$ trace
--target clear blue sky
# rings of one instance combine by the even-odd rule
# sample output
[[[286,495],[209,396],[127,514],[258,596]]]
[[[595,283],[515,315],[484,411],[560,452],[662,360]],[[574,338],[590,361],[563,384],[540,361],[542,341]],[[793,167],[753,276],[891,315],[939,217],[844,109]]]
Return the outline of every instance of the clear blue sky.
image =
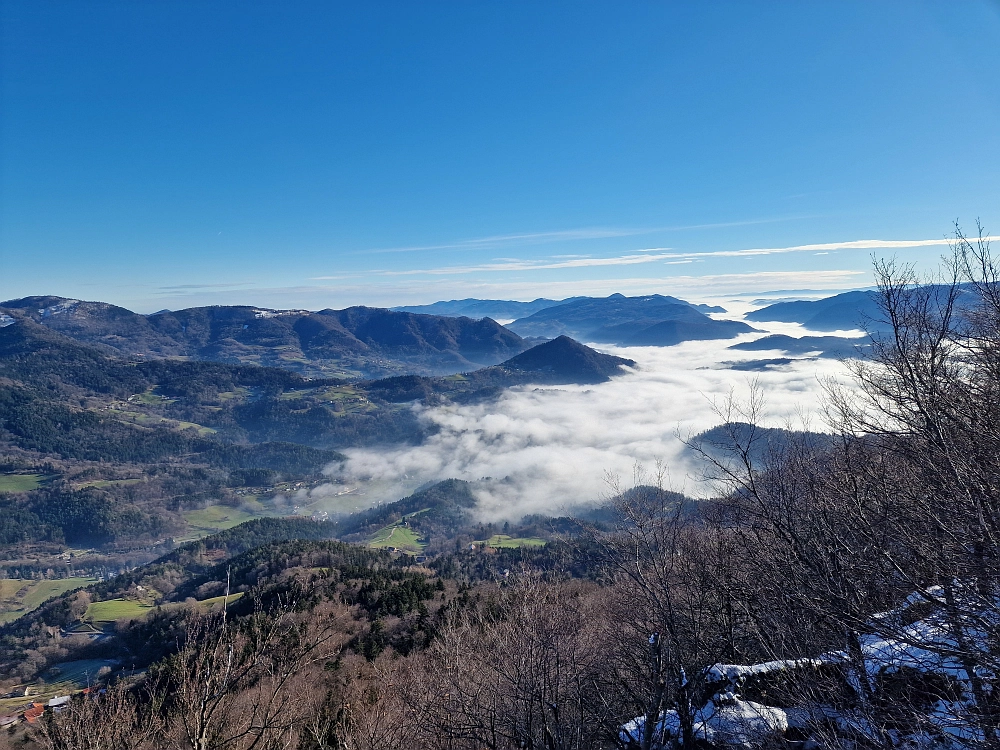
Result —
[[[116,302],[143,312],[216,302],[316,308],[364,303],[386,306],[468,296],[517,298],[659,291],[683,295],[866,286],[872,247],[842,247],[847,242],[941,240],[957,217],[969,229],[978,217],[1000,234],[1000,4],[983,2],[524,2],[59,2],[6,0],[2,5],[0,180],[0,299],[44,293]],[[928,263],[945,248],[925,245],[873,250]],[[830,245],[767,255],[740,251]]]

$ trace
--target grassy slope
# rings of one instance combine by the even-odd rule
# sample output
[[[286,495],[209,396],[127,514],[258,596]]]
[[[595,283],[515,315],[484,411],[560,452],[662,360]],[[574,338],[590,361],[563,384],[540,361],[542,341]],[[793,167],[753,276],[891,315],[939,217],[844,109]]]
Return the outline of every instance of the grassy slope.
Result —
[[[5,608],[10,607],[8,611],[0,613],[0,624],[13,620],[20,616],[37,608],[46,600],[71,590],[89,585],[97,580],[93,578],[75,577],[69,578],[37,581],[28,579],[0,579],[0,602]],[[23,596],[16,597],[23,590]]]
[[[540,547],[546,544],[546,540],[536,537],[513,538],[507,535],[497,534],[486,540],[477,541],[476,544],[485,544],[490,547],[505,548],[532,547]]]
[[[422,551],[425,545],[411,528],[397,525],[388,526],[376,532],[368,546],[375,548],[396,547],[400,549],[416,552]]]
[[[152,605],[144,604],[135,601],[120,599],[112,599],[107,601],[95,602],[89,605],[83,619],[99,626],[112,623],[123,618],[135,618],[140,617],[153,608]]]
[[[25,492],[36,489],[45,481],[46,477],[41,474],[0,474],[0,493],[7,492]]]
[[[222,604],[226,597],[224,594],[219,596],[197,601],[198,604],[206,608],[211,608],[216,605]],[[228,595],[228,603],[230,604],[238,600],[243,596],[243,592],[239,592]]]
[[[246,521],[268,515],[262,505],[260,512],[252,512],[244,508],[235,508],[223,505],[215,505],[204,508],[185,512],[183,516],[190,528],[190,532],[175,541],[182,542],[195,540],[236,526]]]
[[[132,479],[106,480],[93,480],[82,482],[78,484],[74,484],[74,488],[79,489],[90,487],[102,488],[116,486],[123,486],[142,483],[144,480],[140,478],[134,478]]]

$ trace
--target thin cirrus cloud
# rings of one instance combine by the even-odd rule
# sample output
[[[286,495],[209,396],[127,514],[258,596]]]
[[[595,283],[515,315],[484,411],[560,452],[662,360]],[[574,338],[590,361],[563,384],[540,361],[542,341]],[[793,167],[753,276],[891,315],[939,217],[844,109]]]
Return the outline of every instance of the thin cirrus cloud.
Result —
[[[534,299],[540,297],[559,299],[577,295],[606,296],[612,293],[631,295],[670,294],[700,301],[752,297],[777,291],[814,296],[862,287],[871,283],[870,272],[854,269],[826,269],[820,270],[771,271],[724,274],[681,274],[582,279],[546,278],[540,275],[529,278],[506,278],[500,274],[480,277],[399,277],[374,281],[359,278],[304,285],[281,286],[265,285],[239,289],[187,289],[150,296],[142,290],[129,289],[135,296],[123,293],[110,301],[140,312],[150,312],[163,307],[173,309],[201,305],[230,304],[259,306],[276,309],[340,309],[353,305],[388,307],[407,304],[423,304],[441,299],[454,299],[471,296],[493,299]]]
[[[754,257],[805,252],[814,253],[833,250],[853,250],[896,249],[950,245],[950,240],[942,238],[919,240],[860,240],[826,243],[816,243],[776,248],[754,248],[699,252],[676,252],[669,248],[647,248],[625,255],[600,258],[590,257],[537,261],[518,259],[507,259],[497,262],[460,266],[447,266],[435,268],[395,270],[372,270],[371,274],[385,276],[436,275],[456,275],[460,274],[547,270],[646,264],[659,261],[676,262],[690,262],[709,258]],[[319,276],[312,280],[328,280],[333,277]]]
[[[535,244],[578,240],[601,239],[634,236],[651,233],[658,230],[653,229],[590,228],[583,229],[498,235],[456,241],[450,243],[370,249],[356,252],[367,254],[472,249],[488,249],[514,245]]]
[[[352,254],[402,253],[427,251],[487,249],[511,246],[540,244],[569,241],[626,237],[665,232],[726,228],[777,223],[816,217],[808,214],[808,216],[786,216],[735,221],[638,228],[619,228],[597,227],[540,232],[515,233],[474,238],[439,244],[416,245],[359,250]]]
[[[229,282],[227,283],[199,284],[190,283],[186,284],[167,285],[156,287],[159,293],[172,293],[188,291],[212,289],[227,289],[253,286],[253,282]]]

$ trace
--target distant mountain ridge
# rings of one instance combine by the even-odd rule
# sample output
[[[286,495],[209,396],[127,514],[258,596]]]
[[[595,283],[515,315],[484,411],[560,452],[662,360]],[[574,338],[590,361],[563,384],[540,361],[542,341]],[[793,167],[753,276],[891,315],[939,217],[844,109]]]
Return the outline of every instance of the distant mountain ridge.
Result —
[[[495,364],[523,351],[527,345],[515,334],[491,320],[415,314],[368,307],[353,307],[342,310],[274,310],[245,306],[213,306],[161,312],[145,316],[111,304],[54,297],[29,297],[0,303],[0,313],[16,319],[25,317],[82,343],[95,346],[110,354],[150,357],[180,357],[210,361],[283,367],[311,376],[382,376],[402,371],[436,374],[452,373]]]
[[[812,330],[821,331],[850,330],[869,328],[873,330],[884,330],[887,324],[883,320],[876,293],[871,291],[852,291],[813,301],[798,301],[780,302],[751,312],[745,315],[746,320],[760,322],[783,322],[798,323]]]
[[[730,338],[756,330],[744,322],[712,319],[705,313],[724,311],[723,308],[692,304],[674,297],[659,295],[627,297],[618,293],[605,298],[584,298],[544,309],[528,317],[516,320],[506,327],[522,336],[551,338],[565,334],[579,340],[630,346],[669,346],[686,341]]]
[[[790,354],[806,354],[818,351],[818,356],[826,358],[855,358],[871,349],[871,341],[867,338],[849,338],[833,336],[810,336],[796,337],[780,334],[773,334],[748,342],[738,343],[727,348],[734,350],[755,351],[780,350]]]
[[[500,364],[496,368],[518,373],[533,374],[545,382],[586,384],[605,382],[613,376],[623,373],[622,367],[635,367],[633,360],[601,353],[566,336],[560,336],[552,340],[538,345]]]
[[[748,313],[744,318],[751,321],[767,322],[772,321],[798,323],[809,329],[817,331],[852,330],[861,329],[873,334],[890,331],[892,327],[881,307],[878,292],[870,290],[848,292],[813,301],[791,301],[779,302]],[[955,301],[955,314],[962,315],[975,303],[976,295],[971,293],[968,285],[959,284]],[[921,292],[928,294],[930,303],[943,302],[949,293],[949,286],[932,284],[919,287]]]
[[[602,383],[617,375],[626,374],[623,368],[636,366],[633,360],[601,353],[564,335],[538,345],[500,364],[458,376],[432,378],[412,376],[394,377],[364,384],[367,391],[383,400],[397,403],[443,396],[459,401],[472,401],[496,396],[505,388],[517,385],[534,384],[561,385],[575,384],[584,385]]]
[[[584,296],[576,296],[560,300],[540,298],[529,302],[506,300],[487,300],[472,298],[459,300],[439,301],[431,304],[423,305],[395,307],[391,310],[451,316],[489,317],[495,320],[508,320],[515,321],[529,317],[540,311],[558,306],[587,301],[599,301],[605,299],[628,299],[618,293],[608,298],[599,298]],[[704,313],[725,312],[723,307],[689,303],[682,300],[675,301],[694,308]],[[659,298],[658,294],[650,297]]]
[[[584,298],[578,296],[562,300],[554,300],[542,298],[527,302],[508,300],[496,300],[469,298],[460,300],[439,301],[431,304],[393,307],[393,311],[450,316],[463,316],[473,318],[489,317],[495,320],[512,320],[529,316],[540,310]]]

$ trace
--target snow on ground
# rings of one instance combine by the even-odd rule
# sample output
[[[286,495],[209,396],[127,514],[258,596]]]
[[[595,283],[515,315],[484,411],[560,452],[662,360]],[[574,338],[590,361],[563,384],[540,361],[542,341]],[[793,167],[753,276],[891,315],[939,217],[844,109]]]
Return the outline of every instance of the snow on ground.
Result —
[[[788,716],[784,710],[732,697],[710,702],[696,713],[693,729],[695,738],[718,744],[734,746],[753,746],[780,735],[789,728]],[[676,711],[668,711],[662,715],[657,727],[655,736],[662,739],[675,738],[680,735],[680,724]],[[643,717],[638,717],[622,727],[621,740],[626,743],[631,741],[638,743],[644,729],[645,722]]]
[[[964,747],[966,742],[983,739],[968,718],[975,712],[969,676],[954,654],[957,645],[940,610],[907,626],[891,625],[905,608],[935,598],[938,592],[932,590],[912,596],[897,610],[876,615],[871,619],[872,628],[882,630],[881,634],[867,633],[860,637],[865,669],[872,685],[877,685],[877,677],[894,673],[936,675],[949,679],[958,690],[957,698],[940,698],[923,715],[924,726],[959,743],[955,747]],[[792,726],[807,730],[809,717],[817,711],[837,724],[843,732],[868,733],[872,731],[866,716],[818,704],[797,709],[766,706],[743,699],[740,694],[745,679],[829,664],[848,664],[846,652],[833,651],[811,659],[779,660],[750,665],[716,664],[704,670],[709,683],[720,685],[719,692],[696,713],[695,736],[720,746],[745,746],[778,735]],[[675,709],[661,713],[656,735],[664,745],[680,736],[680,724]],[[638,740],[644,728],[644,717],[637,717],[621,727],[621,741]],[[991,622],[1000,602],[991,602],[972,619]],[[985,650],[989,635],[971,630],[969,636]],[[914,726],[914,743],[927,738],[925,730]],[[848,675],[848,682],[856,691],[860,685]]]

